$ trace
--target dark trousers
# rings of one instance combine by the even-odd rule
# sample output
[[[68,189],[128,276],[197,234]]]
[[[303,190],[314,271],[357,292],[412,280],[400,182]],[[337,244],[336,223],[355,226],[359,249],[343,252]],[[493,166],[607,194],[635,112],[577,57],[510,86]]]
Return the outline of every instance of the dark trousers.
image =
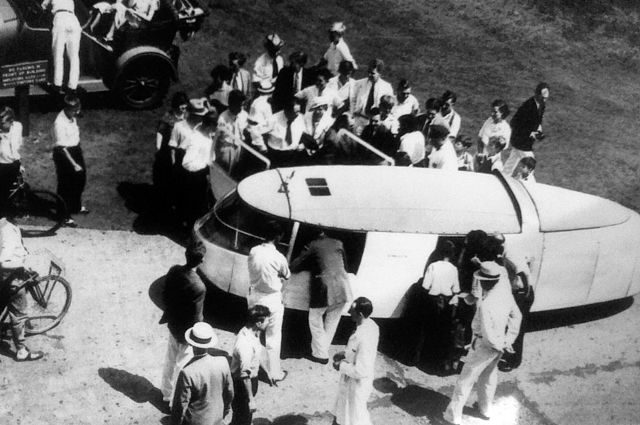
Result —
[[[58,183],[57,186],[57,194],[65,201],[67,208],[69,214],[74,214],[79,212],[82,206],[82,196],[86,183],[86,168],[81,146],[77,146],[62,148],[64,147],[56,146],[53,151],[53,158],[56,169]],[[73,160],[83,169],[79,171],[75,171],[73,165],[68,159],[64,151],[66,149]]]
[[[238,378],[233,378],[234,388],[234,397],[232,403],[233,415],[231,425],[251,425],[253,413],[249,410],[249,396],[247,393],[243,380]],[[258,388],[258,378],[251,378],[251,385],[252,395],[255,396]]]
[[[27,305],[27,301],[26,292],[24,288],[18,290],[24,281],[24,268],[6,269],[0,270],[0,312],[6,306],[8,307],[12,336],[15,345],[16,351],[25,348],[25,327],[27,316],[25,312]]]
[[[0,213],[4,214],[7,210],[8,204],[9,193],[13,185],[16,181],[20,171],[20,161],[14,161],[13,163],[5,164],[0,164]]]
[[[522,315],[522,319],[518,335],[513,344],[514,353],[504,353],[501,360],[511,367],[515,368],[519,367],[522,361],[525,329],[530,310],[534,300],[533,288],[529,292],[522,290],[513,293],[515,301]]]
[[[196,220],[207,212],[208,202],[208,167],[194,172],[190,172],[183,169],[184,173],[182,177],[183,184],[182,191],[182,200],[179,205],[179,212],[182,219],[190,229]]]

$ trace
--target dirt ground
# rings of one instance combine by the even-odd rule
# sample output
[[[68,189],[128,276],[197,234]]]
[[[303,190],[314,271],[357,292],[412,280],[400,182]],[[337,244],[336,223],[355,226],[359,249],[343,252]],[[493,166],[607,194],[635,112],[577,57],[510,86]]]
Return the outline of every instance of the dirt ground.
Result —
[[[73,288],[73,299],[70,311],[61,325],[47,334],[29,338],[28,346],[47,352],[44,361],[17,364],[10,356],[12,348],[6,340],[0,344],[0,424],[44,425],[55,424],[168,424],[168,418],[161,410],[159,387],[167,330],[158,324],[161,312],[150,299],[150,284],[173,264],[182,262],[183,248],[164,237],[138,235],[131,232],[63,229],[56,237],[27,240],[27,249],[40,258],[46,249],[64,258],[66,274]],[[545,315],[534,319],[534,331],[526,337],[525,362],[519,370],[509,374],[500,373],[495,415],[490,424],[638,424],[640,415],[636,391],[640,376],[640,344],[636,330],[640,327],[640,304],[628,299],[594,309],[573,312],[569,315]],[[456,377],[438,377],[398,362],[390,337],[394,331],[390,323],[380,323],[383,337],[376,365],[375,389],[369,403],[373,424],[439,424],[438,416],[448,402]],[[282,425],[329,424],[338,376],[330,366],[321,366],[301,358],[286,358],[282,363],[291,375],[277,387],[260,386],[255,425],[278,424]],[[235,338],[231,330],[237,325],[213,313],[211,318],[221,340],[220,349],[229,351]],[[488,423],[467,414],[464,423],[472,425]]]

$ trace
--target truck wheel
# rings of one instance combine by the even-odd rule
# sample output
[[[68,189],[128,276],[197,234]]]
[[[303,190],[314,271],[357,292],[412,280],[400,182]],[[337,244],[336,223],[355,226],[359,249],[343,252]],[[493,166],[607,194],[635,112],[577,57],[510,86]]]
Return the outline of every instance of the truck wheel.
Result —
[[[115,87],[117,95],[126,106],[133,109],[145,109],[153,107],[159,104],[165,96],[170,86],[170,72],[165,67],[155,61],[135,61],[134,63],[127,65],[118,78]]]

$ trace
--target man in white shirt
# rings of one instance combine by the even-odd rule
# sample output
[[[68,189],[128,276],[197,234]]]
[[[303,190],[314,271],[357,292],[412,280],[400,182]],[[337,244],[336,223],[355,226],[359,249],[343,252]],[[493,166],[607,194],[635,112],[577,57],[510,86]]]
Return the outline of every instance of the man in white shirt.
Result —
[[[290,272],[286,258],[277,250],[276,246],[280,241],[284,234],[281,226],[276,221],[269,221],[264,236],[264,242],[252,248],[248,258],[248,265],[250,281],[249,292],[247,297],[248,307],[251,308],[257,305],[262,305],[268,308],[270,312],[268,324],[265,330],[265,342],[269,366],[269,372],[271,379],[275,382],[284,380],[288,372],[281,370],[280,357],[284,307],[282,297],[283,280],[289,280]]]
[[[452,91],[448,90],[443,93],[441,99],[442,101],[442,105],[440,113],[442,117],[443,121],[447,123],[449,130],[449,137],[451,140],[455,140],[461,128],[461,117],[454,109],[457,99],[457,95]]]
[[[404,152],[408,155],[412,165],[417,166],[422,166],[425,158],[425,139],[423,133],[418,128],[418,124],[417,117],[410,115],[404,115],[399,118],[401,132],[399,152]]]
[[[263,135],[268,131],[270,122],[273,116],[273,112],[271,104],[271,96],[274,90],[274,86],[269,81],[261,81],[257,89],[258,95],[251,104],[248,116],[248,127],[251,138],[252,145],[263,153],[267,152],[267,148],[264,142]]]
[[[7,206],[9,193],[19,174],[21,165],[19,151],[22,145],[22,124],[15,120],[15,112],[10,108],[5,106],[0,111],[0,215],[4,212]]]
[[[197,219],[206,213],[208,208],[208,176],[209,166],[215,159],[215,154],[213,150],[213,138],[215,134],[218,120],[218,113],[213,109],[204,116],[201,124],[195,127],[185,140],[183,146],[185,152],[182,161],[183,174],[181,183],[182,199],[178,209],[185,229],[189,231]]]
[[[239,161],[242,148],[240,142],[245,140],[245,133],[248,127],[248,113],[242,108],[246,99],[243,93],[239,90],[234,90],[229,93],[229,107],[220,115],[214,141],[216,161],[230,174],[234,171]]]
[[[451,369],[450,361],[452,352],[451,325],[451,309],[450,304],[457,304],[457,298],[453,297],[460,292],[458,269],[452,262],[455,252],[455,245],[450,241],[446,240],[440,242],[434,254],[435,260],[426,267],[423,279],[422,287],[427,293],[425,299],[423,328],[419,343],[424,345],[431,356],[430,360],[447,372]]]
[[[351,77],[354,72],[353,64],[349,61],[344,61],[343,59],[338,68],[338,75],[330,79],[327,84],[327,88],[334,90],[338,93],[339,98],[342,105],[340,109],[334,114],[337,116],[344,112],[349,110],[350,98],[351,100],[355,80]]]
[[[304,111],[308,111],[315,98],[320,96],[327,100],[330,110],[330,114],[340,109],[342,105],[342,101],[337,91],[327,85],[331,75],[327,69],[321,69],[317,71],[315,84],[305,88],[296,93],[295,97],[303,101],[305,106]]]
[[[454,148],[448,136],[449,132],[447,128],[439,124],[435,124],[430,127],[428,143],[432,145],[433,149],[429,156],[429,168],[433,168],[451,171],[457,171],[457,156]]]
[[[267,307],[262,305],[256,305],[248,309],[246,325],[238,332],[232,353],[230,368],[234,386],[234,397],[232,403],[233,417],[230,425],[251,425],[253,414],[256,410],[255,396],[258,388],[258,373],[264,348],[260,341],[260,335],[267,328],[269,317],[271,313]]]
[[[412,89],[410,83],[405,79],[401,79],[397,88],[397,103],[394,108],[394,115],[399,118],[404,115],[412,115],[417,116],[420,112],[420,106],[416,97],[411,94]]]
[[[292,99],[287,103],[282,111],[275,113],[270,121],[266,135],[267,144],[269,151],[269,156],[272,161],[272,168],[292,165],[296,163],[299,158],[299,152],[304,149],[304,145],[300,143],[301,137],[306,130],[304,121],[300,113],[300,106],[297,100]]]
[[[343,61],[350,61],[353,65],[354,69],[357,69],[357,65],[351,53],[349,48],[343,38],[344,33],[346,30],[346,26],[341,22],[334,22],[329,31],[329,36],[331,43],[328,49],[324,54],[324,58],[327,62],[327,69],[335,75],[339,70],[339,64]]]
[[[359,297],[353,302],[349,311],[352,320],[356,325],[356,329],[349,339],[344,352],[337,353],[333,358],[333,368],[340,372],[340,378],[335,406],[333,412],[335,416],[335,423],[339,425],[371,425],[370,415],[367,409],[367,402],[372,390],[375,371],[375,363],[379,338],[379,329],[376,323],[370,318],[373,308],[371,301],[364,297]]]
[[[493,261],[485,261],[480,264],[479,270],[474,273],[474,278],[479,281],[482,288],[482,297],[478,302],[478,306],[472,322],[473,337],[470,350],[466,357],[466,361],[456,384],[451,400],[443,415],[445,420],[454,424],[461,424],[463,409],[474,384],[477,380],[478,401],[475,407],[478,415],[484,419],[489,419],[491,406],[497,385],[497,365],[503,353],[514,351],[511,347],[518,334],[521,320],[521,315],[511,293],[506,270]],[[500,284],[500,280],[507,280],[506,284]]]
[[[20,230],[4,216],[0,220],[0,310],[7,306],[10,320],[12,336],[16,351],[15,356],[15,361],[26,361],[37,360],[43,357],[43,352],[31,352],[25,345],[25,328],[27,317],[25,310],[27,306],[26,289],[19,289],[27,276],[24,267],[26,259],[28,253],[23,243]]]
[[[350,111],[354,119],[354,130],[357,135],[361,133],[363,128],[368,124],[370,117],[371,108],[378,107],[382,96],[387,95],[394,96],[392,85],[381,78],[381,73],[384,69],[384,62],[379,59],[374,59],[369,62],[368,69],[368,77],[355,81],[350,103]]]
[[[284,42],[276,33],[272,33],[265,36],[264,47],[266,52],[257,58],[254,65],[252,80],[256,90],[261,80],[269,81],[271,84],[275,84],[279,72],[284,66],[284,60],[280,53],[280,51],[284,44]]]

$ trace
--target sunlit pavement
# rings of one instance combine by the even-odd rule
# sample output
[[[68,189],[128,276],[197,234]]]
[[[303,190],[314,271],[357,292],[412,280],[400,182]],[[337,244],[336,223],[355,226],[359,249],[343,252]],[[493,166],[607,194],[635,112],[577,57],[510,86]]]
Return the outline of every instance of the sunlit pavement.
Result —
[[[183,248],[160,236],[141,236],[134,233],[63,229],[56,237],[26,240],[28,250],[37,253],[48,248],[65,262],[67,276],[73,287],[73,304],[62,325],[46,335],[29,338],[28,345],[48,352],[43,362],[17,363],[7,356],[7,345],[3,343],[0,358],[0,424],[93,424],[166,423],[165,415],[159,410],[157,387],[159,383],[167,329],[159,324],[160,312],[149,300],[149,285],[172,265],[183,261]],[[527,334],[525,341],[525,359],[521,368],[510,373],[501,373],[491,420],[485,421],[473,416],[472,409],[465,409],[464,424],[640,424],[640,402],[636,393],[640,382],[640,347],[637,330],[640,326],[640,307],[634,303],[620,311],[579,323],[546,328]],[[414,367],[408,367],[381,353],[377,359],[375,388],[369,404],[374,425],[439,424],[441,412],[448,403],[456,378],[429,375]],[[282,362],[291,375],[277,387],[260,386],[255,424],[330,424],[338,374],[329,365],[321,366],[303,359],[287,359]],[[229,331],[218,330],[222,349],[230,351],[235,336]],[[472,392],[468,407],[476,399]]]

